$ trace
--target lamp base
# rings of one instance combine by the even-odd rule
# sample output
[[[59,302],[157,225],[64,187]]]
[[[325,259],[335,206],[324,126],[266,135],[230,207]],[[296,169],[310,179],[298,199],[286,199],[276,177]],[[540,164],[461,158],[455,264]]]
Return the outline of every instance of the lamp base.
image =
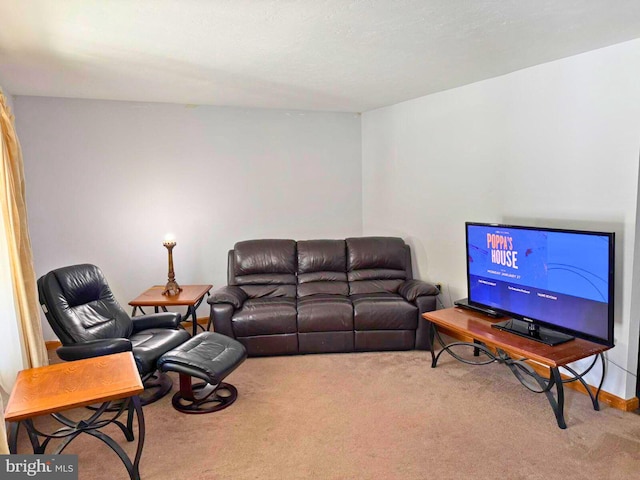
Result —
[[[168,281],[163,292],[162,291],[162,295],[166,295],[171,296],[178,295],[182,290],[182,289],[175,280],[171,280],[169,281]]]

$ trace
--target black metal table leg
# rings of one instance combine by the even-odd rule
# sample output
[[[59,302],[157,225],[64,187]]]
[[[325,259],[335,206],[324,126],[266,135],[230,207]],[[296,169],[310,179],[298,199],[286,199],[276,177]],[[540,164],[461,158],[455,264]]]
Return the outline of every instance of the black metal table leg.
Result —
[[[432,322],[428,322],[428,333],[430,352],[432,359],[432,363],[430,367],[435,368],[437,364],[437,359],[435,353],[435,349],[434,351],[435,346],[436,326]]]
[[[196,312],[199,307],[203,301],[205,297],[203,295],[196,304],[192,305],[194,306],[189,306],[187,312],[186,316],[191,315],[192,319],[193,327],[192,334],[194,337],[197,333],[197,329],[198,325]],[[203,331],[208,331],[209,326],[208,324],[206,329],[200,325]],[[211,294],[207,291],[206,295],[207,297]]]
[[[132,480],[140,480],[139,469],[139,464],[141,457],[144,444],[146,430],[145,429],[145,421],[140,400],[138,396],[130,397],[137,417],[138,423],[138,443],[133,464],[133,473]],[[129,417],[132,418],[132,411]]]
[[[58,439],[62,441],[51,454],[61,454],[72,441],[82,433],[90,435],[100,440],[112,449],[123,462],[131,480],[140,480],[139,465],[145,438],[145,425],[143,412],[138,395],[126,399],[114,410],[109,408],[112,402],[105,402],[88,418],[76,422],[58,413],[50,414],[53,418],[64,426],[52,433],[45,433],[37,429],[30,418],[19,422],[10,422],[9,429],[9,445],[11,454],[16,454],[19,428],[22,423],[28,434],[35,454],[44,454],[47,446],[51,440]],[[105,426],[109,424],[116,424],[123,432],[128,441],[134,441],[133,428],[133,417],[134,411],[138,422],[138,443],[133,463],[119,444],[111,437],[100,431]],[[123,425],[118,419],[125,410],[127,414],[127,426]],[[103,418],[103,416],[112,414],[111,418]],[[38,438],[44,438],[42,444]]]
[[[555,385],[557,399],[553,399],[551,391],[545,392],[553,410],[557,421],[558,426],[562,429],[566,429],[567,428],[564,417],[564,393],[563,382],[557,367],[550,368],[552,381]]]
[[[594,410],[599,410],[599,397],[604,381],[606,367],[604,353],[609,348],[589,342],[570,348],[566,352],[561,346],[557,351],[547,353],[543,350],[535,348],[535,344],[528,346],[518,341],[511,341],[507,335],[503,337],[495,334],[489,322],[476,315],[462,317],[454,313],[458,309],[452,309],[441,313],[433,312],[423,314],[423,318],[428,322],[429,348],[432,360],[431,367],[435,368],[440,357],[445,351],[460,362],[476,365],[488,364],[495,361],[508,367],[521,384],[534,393],[544,393],[555,415],[558,427],[562,429],[567,429],[564,413],[564,384],[579,381],[590,397]],[[587,384],[584,378],[597,362],[599,357],[602,364],[602,374],[597,389]],[[456,341],[445,344],[437,326],[442,328],[471,338],[467,341]],[[589,367],[579,373],[567,364],[590,358],[594,359]],[[473,348],[473,357],[482,357],[478,359],[457,353],[458,348]],[[513,359],[507,351],[511,351],[516,355],[526,355],[526,357]],[[436,353],[436,342],[440,343],[442,349]],[[539,374],[540,368],[545,368],[544,372]],[[560,368],[570,373],[563,372],[561,376]]]
[[[599,410],[598,398],[604,379],[604,358],[602,354],[598,354],[589,368],[579,374],[569,367],[562,366],[574,375],[568,379],[563,380],[558,367],[550,367],[550,379],[539,376],[532,367],[527,364],[525,358],[518,360],[512,358],[504,351],[497,348],[497,355],[490,351],[483,343],[476,340],[472,342],[456,342],[445,344],[434,324],[430,322],[428,329],[430,344],[430,351],[432,359],[432,368],[435,368],[441,354],[445,351],[461,362],[476,365],[488,364],[496,361],[509,367],[521,384],[534,393],[544,393],[554,413],[559,428],[563,429],[567,428],[564,416],[564,383],[579,381],[584,385],[591,398],[595,410]],[[602,361],[603,367],[603,373],[595,397],[582,377],[590,371],[599,357]],[[451,348],[457,346],[470,347],[474,348],[474,356],[484,353],[488,358],[483,361],[470,361],[453,352]],[[436,354],[434,348],[437,340],[443,348]],[[526,379],[531,377],[537,385],[533,386]],[[552,390],[554,385],[556,390],[554,394]]]
[[[570,367],[566,366],[562,367],[571,373],[573,376],[567,379],[562,380],[563,383],[569,383],[574,381],[578,381],[583,385],[592,402],[594,410],[599,411],[599,395],[601,391],[606,371],[606,362],[605,364],[604,354],[600,353],[595,356],[593,361],[587,369],[580,373],[578,373]],[[591,371],[599,358],[601,360],[602,368],[602,375],[597,389],[595,395],[594,395],[589,386],[584,380],[584,376],[590,371]]]
[[[32,426],[32,421],[29,419],[19,422],[8,422],[9,428],[8,443],[10,454],[17,454],[17,443],[20,426],[24,422],[26,431],[32,446],[34,453],[44,453],[41,445],[36,434],[28,427]]]
[[[192,324],[192,336],[195,336],[197,333],[197,329],[198,323],[197,325],[196,307],[188,306],[187,316],[191,315],[192,319],[191,318]]]
[[[132,317],[136,315],[137,310],[140,310],[141,314],[144,315],[146,314],[142,307],[138,306],[134,306],[132,310],[132,314],[131,315]],[[157,311],[156,312],[157,314]]]
[[[474,348],[473,352],[473,356],[478,357],[480,354],[480,349],[478,348]],[[479,341],[474,339],[473,342],[475,344],[480,344],[480,342]]]
[[[592,399],[593,407],[594,405],[594,410],[599,411],[599,395],[602,389],[602,384],[603,386],[606,370],[606,364],[604,354],[600,352],[599,356],[601,361],[602,367],[602,373],[600,381],[595,395]],[[589,393],[591,389],[587,389]]]
[[[430,342],[430,350],[432,357],[432,368],[436,367],[440,357],[445,351],[460,362],[473,365],[485,365],[496,361],[500,361],[486,345],[481,342],[476,342],[472,343],[466,342],[456,342],[445,344],[438,330],[436,325],[430,322],[429,336]],[[475,356],[479,357],[481,352],[488,358],[487,359],[474,361],[467,360],[454,352],[452,347],[473,347],[474,355]],[[436,355],[434,349],[436,339],[442,348]]]
[[[19,429],[21,422],[9,422],[9,433],[8,442],[9,450],[11,454],[17,454],[17,441]]]

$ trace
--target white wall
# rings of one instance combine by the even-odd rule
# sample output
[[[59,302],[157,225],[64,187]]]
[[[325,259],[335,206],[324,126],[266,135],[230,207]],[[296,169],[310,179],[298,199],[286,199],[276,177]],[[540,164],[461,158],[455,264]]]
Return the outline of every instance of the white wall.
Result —
[[[54,268],[86,261],[101,266],[116,296],[123,305],[149,286],[167,282],[167,251],[161,244],[166,232],[173,232],[177,238],[174,259],[177,282],[226,285],[226,253],[237,241],[255,238],[339,238],[362,234],[360,116],[352,114],[261,110],[46,98],[16,96],[15,100],[17,127],[24,153],[29,223],[37,276]],[[42,322],[46,339],[56,339],[46,321]],[[198,316],[208,316],[206,303],[199,309]]]
[[[515,72],[515,73],[365,113],[362,119],[363,157],[363,234],[394,234],[408,238],[414,248],[419,276],[445,284],[445,303],[466,296],[464,221],[496,222],[611,231],[617,232],[616,346],[610,353],[605,390],[624,398],[634,397],[635,378],[623,370],[635,373],[638,344],[638,315],[631,316],[632,280],[636,223],[640,134],[640,39],[627,43]]]
[[[7,100],[7,104],[11,110],[11,111],[15,113],[14,110],[13,96],[3,89],[1,83],[0,85],[0,89],[3,93],[5,97]]]

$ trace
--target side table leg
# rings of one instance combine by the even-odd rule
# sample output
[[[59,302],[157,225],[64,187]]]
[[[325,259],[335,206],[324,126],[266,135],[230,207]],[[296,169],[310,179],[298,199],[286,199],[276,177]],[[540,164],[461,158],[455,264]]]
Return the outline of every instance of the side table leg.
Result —
[[[28,419],[24,421],[24,422],[33,450],[35,454],[45,454],[46,442],[41,443],[36,432],[32,419]]]
[[[131,438],[127,437],[127,440],[132,441],[134,437],[133,428],[133,422],[135,410],[135,408],[133,404],[133,402],[130,398],[129,403],[127,409],[127,429],[131,436]]]
[[[132,310],[132,314],[131,315],[132,317],[136,315],[137,310],[140,310],[141,314],[144,315],[146,314],[143,309],[142,307],[134,306]]]
[[[186,316],[191,315],[192,319],[193,327],[193,336],[197,335],[197,329],[198,325],[197,318],[197,310],[201,304],[204,300],[205,296],[204,295],[198,299],[194,304],[189,306],[187,310]],[[209,323],[206,329],[200,325],[203,331],[209,331]],[[208,297],[210,294],[207,290],[206,296]]]
[[[17,441],[20,424],[22,422],[9,422],[9,435],[8,442],[9,450],[11,454],[17,454]]]
[[[602,376],[595,395],[592,399],[594,410],[598,411],[600,410],[599,405],[599,395],[602,389],[602,384],[603,386],[606,370],[606,364],[604,355],[602,352],[598,355],[601,361],[602,369]]]
[[[550,368],[551,380],[556,385],[556,392],[557,400],[553,398],[553,395],[550,389],[545,392],[556,417],[559,428],[563,429],[567,429],[564,417],[564,392],[562,379],[558,367],[554,367]]]
[[[476,347],[474,347],[473,352],[473,356],[475,357],[479,357],[480,353],[480,349]],[[473,342],[475,344],[480,344],[480,342],[479,341],[474,339]]]
[[[191,315],[192,327],[192,336],[196,336],[197,332],[197,320],[195,308],[193,306],[189,306],[188,309],[187,314],[187,318],[190,314]]]
[[[431,322],[427,322],[429,323],[428,328],[428,337],[429,341],[430,353],[432,358],[432,362],[431,367],[434,368],[436,367],[437,361],[435,354],[434,348],[435,336],[435,332],[436,326]]]
[[[206,329],[206,331],[210,331],[210,327],[212,324],[212,317],[210,316]],[[206,296],[209,297],[210,297],[210,293],[208,290]]]
[[[29,437],[33,450],[33,454],[44,454],[44,448],[40,443],[37,436],[34,432],[32,421],[29,419],[24,421],[14,422],[9,422],[9,432],[8,443],[10,454],[17,454],[17,444],[20,425],[24,422],[24,427]]]
[[[138,396],[132,396],[129,400],[133,405],[138,421],[138,442],[136,450],[136,454],[132,462],[130,458],[119,444],[112,438],[98,429],[94,428],[83,430],[79,430],[76,434],[85,433],[94,437],[100,440],[110,447],[118,456],[123,463],[128,473],[131,480],[140,480],[139,465],[145,438],[145,426],[143,413],[140,400]],[[58,449],[54,454],[58,454],[62,451]],[[128,418],[127,423],[131,423]]]
[[[139,466],[145,439],[145,424],[143,411],[139,397],[137,395],[131,398],[137,416],[138,424],[138,443],[132,469],[132,480],[140,480]]]

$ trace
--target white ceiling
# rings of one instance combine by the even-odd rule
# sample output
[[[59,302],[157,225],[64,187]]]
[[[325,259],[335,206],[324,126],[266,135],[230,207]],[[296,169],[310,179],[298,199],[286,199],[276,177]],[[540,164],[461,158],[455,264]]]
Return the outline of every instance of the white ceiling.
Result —
[[[282,0],[0,0],[0,85],[12,95],[28,95],[294,109],[361,112],[500,75],[539,64],[640,37],[640,0]]]

